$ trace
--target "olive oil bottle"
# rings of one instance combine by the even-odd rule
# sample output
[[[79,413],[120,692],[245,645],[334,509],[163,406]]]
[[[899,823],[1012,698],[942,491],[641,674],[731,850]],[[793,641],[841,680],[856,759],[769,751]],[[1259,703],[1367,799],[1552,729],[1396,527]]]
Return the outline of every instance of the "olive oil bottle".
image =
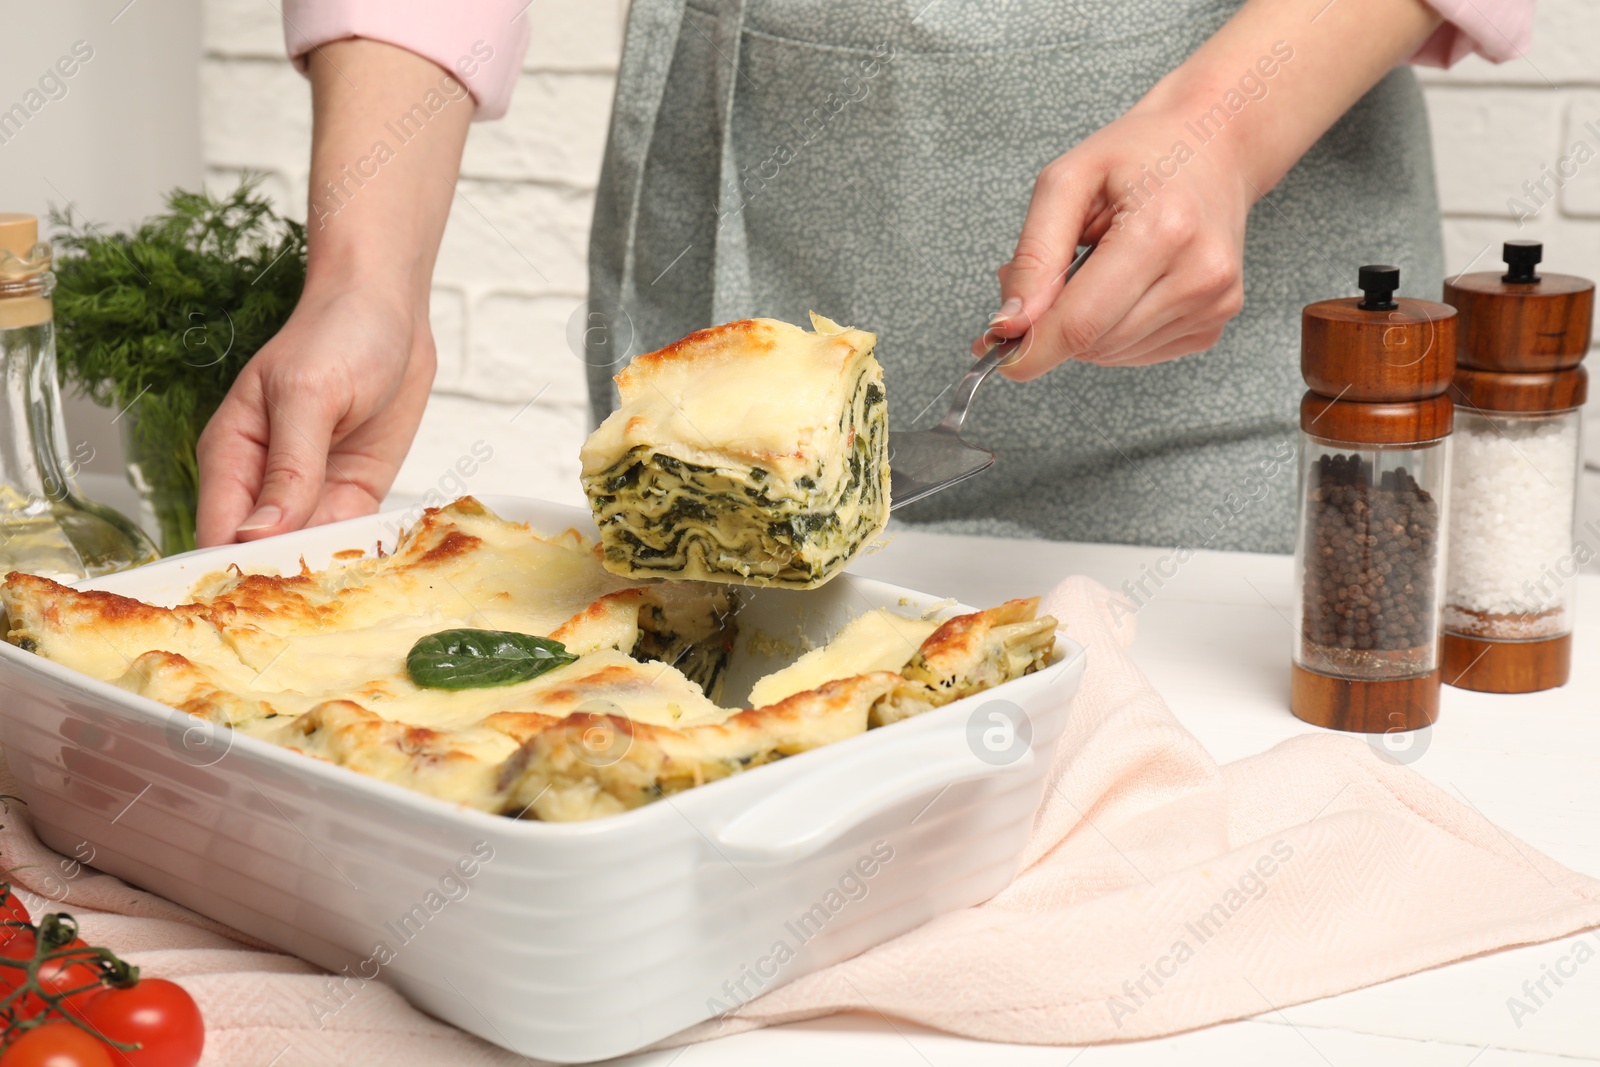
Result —
[[[0,575],[15,569],[67,582],[133,567],[159,556],[152,543],[131,520],[110,508],[85,500],[76,484],[74,470],[65,460],[68,455],[57,379],[52,297],[54,283],[51,246],[38,240],[38,219],[31,215],[0,213]]]

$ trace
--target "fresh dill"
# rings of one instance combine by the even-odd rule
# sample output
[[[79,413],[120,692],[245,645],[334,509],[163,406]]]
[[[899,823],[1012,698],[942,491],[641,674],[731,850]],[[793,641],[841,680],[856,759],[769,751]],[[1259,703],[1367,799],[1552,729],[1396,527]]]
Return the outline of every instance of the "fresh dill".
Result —
[[[227,197],[175,190],[166,197],[167,210],[144,221],[130,233],[111,233],[68,212],[55,211],[57,353],[61,381],[100,404],[125,413],[124,438],[136,484],[149,495],[159,521],[162,552],[170,554],[193,548],[198,482],[196,446],[200,433],[249,359],[281,329],[299,299],[305,278],[306,243],[304,226],[279,216],[257,188],[261,178],[247,175]]]

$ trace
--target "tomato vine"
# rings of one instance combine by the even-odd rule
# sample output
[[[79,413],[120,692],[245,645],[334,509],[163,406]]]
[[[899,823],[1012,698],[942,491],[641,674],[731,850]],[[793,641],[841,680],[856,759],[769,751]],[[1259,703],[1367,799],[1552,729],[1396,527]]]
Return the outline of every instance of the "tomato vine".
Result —
[[[0,885],[0,1067],[19,1067],[42,1063],[76,1064],[80,1067],[195,1067],[204,1043],[204,1026],[197,1005],[182,987],[162,979],[141,978],[140,970],[105,947],[91,946],[80,938],[78,922],[64,911],[45,914],[35,923],[7,880]],[[0,793],[0,811],[9,811],[9,801],[21,799]]]

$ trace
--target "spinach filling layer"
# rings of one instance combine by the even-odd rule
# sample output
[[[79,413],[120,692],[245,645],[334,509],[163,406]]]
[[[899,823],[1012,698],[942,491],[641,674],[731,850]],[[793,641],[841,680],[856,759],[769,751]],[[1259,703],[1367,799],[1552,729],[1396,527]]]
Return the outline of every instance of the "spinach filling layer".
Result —
[[[715,703],[721,700],[722,684],[737,634],[737,602],[720,587],[708,595],[683,597],[656,596],[641,605],[638,617],[638,637],[629,655],[642,662],[659,662],[672,666],[694,683]]]
[[[855,380],[850,399],[839,413],[835,438],[843,456],[820,455],[810,472],[787,479],[763,467],[710,466],[688,462],[646,447],[635,448],[603,472],[584,481],[597,517],[607,562],[635,573],[763,584],[815,585],[843,566],[883,525],[887,516],[888,420],[886,398],[874,364],[866,362]]]

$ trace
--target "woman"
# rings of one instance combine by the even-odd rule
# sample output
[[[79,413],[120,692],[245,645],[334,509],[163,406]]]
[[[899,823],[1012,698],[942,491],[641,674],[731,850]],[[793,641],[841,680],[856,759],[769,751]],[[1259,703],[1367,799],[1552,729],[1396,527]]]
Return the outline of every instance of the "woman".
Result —
[[[1407,293],[1434,296],[1443,271],[1425,107],[1405,59],[1447,63],[1473,50],[1499,60],[1519,53],[1528,39],[1532,0],[996,0],[633,0],[591,241],[590,394],[596,420],[613,405],[612,354],[651,350],[707,324],[758,314],[802,322],[808,309],[878,332],[895,425],[926,424],[974,351],[995,339],[1025,336],[1026,354],[980,394],[966,434],[1002,454],[995,470],[898,514],[953,531],[1285,552],[1291,539],[1299,307],[1352,289],[1357,264],[1396,262]],[[482,119],[502,114],[539,5],[483,0],[464,11],[438,5],[288,0],[285,36],[312,78],[314,107],[310,257],[305,295],[284,330],[253,359],[201,438],[200,543],[251,539],[375,510],[411,443],[434,376],[426,297],[472,107],[439,67],[462,78]],[[381,132],[407,113],[406,143],[373,160]],[[1060,278],[1077,245],[1099,246],[1069,286]]]

